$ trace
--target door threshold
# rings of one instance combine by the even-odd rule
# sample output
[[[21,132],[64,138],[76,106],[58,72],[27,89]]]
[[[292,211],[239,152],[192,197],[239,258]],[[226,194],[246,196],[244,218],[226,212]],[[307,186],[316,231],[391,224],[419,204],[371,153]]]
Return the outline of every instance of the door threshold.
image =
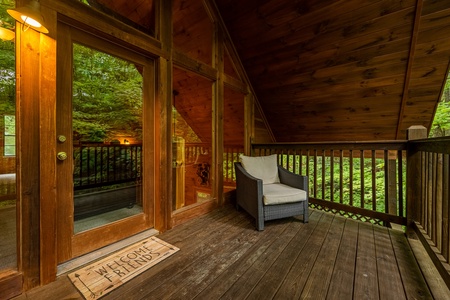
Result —
[[[57,276],[62,275],[94,261],[102,258],[110,254],[144,239],[159,234],[159,231],[155,229],[150,229],[137,234],[112,244],[101,248],[95,251],[86,254],[63,263],[57,266]]]

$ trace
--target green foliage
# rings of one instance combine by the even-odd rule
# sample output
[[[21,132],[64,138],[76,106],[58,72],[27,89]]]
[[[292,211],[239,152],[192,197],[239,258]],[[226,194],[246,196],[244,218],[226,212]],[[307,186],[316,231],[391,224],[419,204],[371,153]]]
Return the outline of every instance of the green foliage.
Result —
[[[82,45],[74,44],[73,111],[73,127],[75,140],[97,142],[113,140],[118,133],[142,141],[142,76],[135,65],[129,62]]]
[[[450,135],[450,74],[446,82],[442,96],[437,108],[432,125],[429,136],[432,137],[441,137]]]
[[[14,114],[15,110],[15,47],[14,42],[0,40],[0,110],[1,114]],[[0,0],[0,20],[4,21],[3,27],[12,29],[14,23],[14,19],[7,14],[6,9],[11,8],[15,6],[15,1],[11,0]]]
[[[450,131],[450,102],[446,101],[441,101],[438,105],[438,107],[435,114],[432,126],[430,133],[430,137],[440,137],[449,135]]]
[[[308,175],[309,179],[309,187],[310,197],[336,202],[348,205],[382,212],[386,212],[385,177],[385,166],[384,159],[375,159],[375,169],[373,170],[371,158],[365,158],[361,167],[361,158],[354,158],[344,157],[341,162],[339,157],[331,161],[331,157],[326,157],[323,159],[320,155],[315,161],[313,157],[299,156],[301,155],[291,156],[281,155],[282,166],[289,167],[290,171],[304,175]],[[406,167],[403,165],[403,179],[406,179]]]

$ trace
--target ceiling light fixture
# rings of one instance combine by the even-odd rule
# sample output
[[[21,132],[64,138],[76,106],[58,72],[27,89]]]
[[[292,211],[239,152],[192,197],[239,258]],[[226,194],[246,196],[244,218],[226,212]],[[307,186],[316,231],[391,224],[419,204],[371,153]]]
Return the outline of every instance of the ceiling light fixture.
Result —
[[[44,20],[40,8],[40,3],[36,0],[31,0],[28,4],[22,7],[7,10],[8,14],[12,16],[15,20],[21,23],[24,31],[26,31],[29,27],[39,32],[43,33],[47,33],[49,32],[44,25]]]

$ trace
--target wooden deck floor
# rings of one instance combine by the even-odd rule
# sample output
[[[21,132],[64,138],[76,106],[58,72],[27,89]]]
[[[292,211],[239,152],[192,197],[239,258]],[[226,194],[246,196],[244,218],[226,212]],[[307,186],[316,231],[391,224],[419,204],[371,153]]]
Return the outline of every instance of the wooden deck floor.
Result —
[[[318,211],[311,210],[310,221],[307,225],[295,218],[268,222],[264,231],[260,233],[254,229],[253,221],[244,211],[237,212],[231,206],[227,206],[161,234],[159,238],[180,248],[179,252],[108,294],[103,299],[289,299],[427,299],[433,299],[423,278],[405,237],[401,232],[351,220]],[[55,283],[29,291],[16,299],[83,299],[65,275],[61,275]]]

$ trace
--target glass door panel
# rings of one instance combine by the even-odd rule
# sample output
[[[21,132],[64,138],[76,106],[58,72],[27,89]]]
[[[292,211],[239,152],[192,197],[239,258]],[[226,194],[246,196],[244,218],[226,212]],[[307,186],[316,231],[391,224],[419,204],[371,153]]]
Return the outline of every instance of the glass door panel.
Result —
[[[57,164],[57,218],[58,264],[121,240],[154,227],[155,179],[156,174],[154,153],[155,145],[155,60],[130,50],[124,45],[111,44],[106,40],[76,29],[67,24],[59,22],[57,69],[58,73],[57,94],[57,152],[59,160]]]
[[[142,205],[142,189],[141,178],[143,145],[142,144],[142,115],[143,99],[142,90],[143,78],[141,73],[142,67],[128,61],[82,45],[73,43],[73,95],[72,102],[73,156],[74,234],[123,219],[143,212]]]

